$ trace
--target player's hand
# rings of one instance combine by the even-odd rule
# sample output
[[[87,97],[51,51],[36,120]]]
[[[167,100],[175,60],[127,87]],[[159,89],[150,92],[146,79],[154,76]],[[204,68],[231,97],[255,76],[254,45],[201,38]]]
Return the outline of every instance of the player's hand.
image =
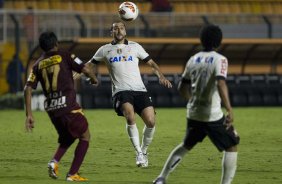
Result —
[[[233,114],[232,110],[228,111],[227,112],[225,123],[227,129],[229,129],[232,124],[234,120]]]
[[[99,84],[99,82],[97,78],[96,77],[94,78],[87,78],[86,81],[87,81],[91,84],[95,86],[98,86]]]
[[[81,74],[75,72],[73,75],[73,79],[75,80],[80,78],[81,76]]]
[[[164,77],[160,77],[159,82],[160,84],[168,88],[172,88],[172,86],[171,82]]]
[[[25,127],[27,132],[32,132],[32,130],[34,127],[34,120],[32,116],[27,116],[26,119],[25,123]]]

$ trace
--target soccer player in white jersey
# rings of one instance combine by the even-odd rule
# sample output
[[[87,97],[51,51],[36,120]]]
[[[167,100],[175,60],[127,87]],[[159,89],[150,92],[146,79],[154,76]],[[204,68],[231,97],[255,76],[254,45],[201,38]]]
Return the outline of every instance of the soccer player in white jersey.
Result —
[[[204,50],[196,54],[190,58],[182,75],[182,79],[178,85],[178,89],[181,95],[188,101],[187,108],[187,126],[186,135],[183,142],[174,149],[169,156],[160,174],[153,183],[156,184],[165,184],[168,176],[171,171],[173,171],[187,152],[189,152],[197,143],[202,141],[207,135],[219,151],[223,151],[221,184],[230,184],[235,174],[237,162],[237,144],[239,144],[239,138],[232,124],[233,120],[233,113],[228,94],[228,89],[225,80],[227,76],[228,62],[226,58],[214,50],[220,46],[222,39],[222,31],[218,26],[212,25],[207,25],[202,28],[200,36],[201,42]],[[221,101],[226,109],[226,114],[225,116],[221,109]]]
[[[124,22],[116,22],[112,24],[111,30],[111,34],[113,38],[112,42],[101,47],[97,51],[94,55],[91,61],[94,65],[100,62],[105,62],[111,78],[112,84],[112,90],[113,102],[115,110],[119,116],[124,116],[127,124],[126,127],[130,140],[135,149],[137,154],[136,161],[137,166],[146,167],[148,166],[147,148],[152,141],[155,130],[155,113],[151,98],[147,92],[142,80],[138,64],[140,60],[150,66],[159,79],[159,84],[171,89],[172,85],[164,76],[160,71],[158,66],[150,57],[143,47],[137,43],[126,39],[126,30]],[[139,134],[135,121],[135,112],[141,117],[145,124],[141,146],[140,147]]]

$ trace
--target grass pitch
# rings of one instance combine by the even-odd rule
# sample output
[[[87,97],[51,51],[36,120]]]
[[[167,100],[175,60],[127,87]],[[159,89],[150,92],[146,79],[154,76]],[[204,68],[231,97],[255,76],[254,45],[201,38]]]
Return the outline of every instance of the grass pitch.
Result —
[[[102,184],[150,184],[159,173],[171,150],[182,141],[186,129],[185,108],[179,109],[157,109],[157,128],[154,140],[149,149],[149,167],[144,169],[135,167],[135,155],[125,130],[125,122],[123,118],[116,116],[113,110],[85,110],[90,125],[91,141],[87,155],[80,170],[81,174],[91,180],[85,183]],[[35,126],[33,133],[25,133],[24,128],[25,115],[24,111],[4,110],[0,112],[0,184],[36,184],[65,183],[65,175],[68,171],[73,156],[74,144],[61,161],[59,170],[61,175],[58,180],[51,180],[47,174],[47,164],[57,148],[57,134],[45,112],[34,112]],[[234,108],[235,126],[241,137],[241,142],[239,146],[238,169],[233,184],[282,184],[282,108]],[[199,144],[190,152],[186,156],[174,172],[169,176],[168,184],[216,184],[220,183],[222,153],[219,153],[209,140],[205,139],[203,143]],[[140,134],[144,125],[138,117],[137,122]]]

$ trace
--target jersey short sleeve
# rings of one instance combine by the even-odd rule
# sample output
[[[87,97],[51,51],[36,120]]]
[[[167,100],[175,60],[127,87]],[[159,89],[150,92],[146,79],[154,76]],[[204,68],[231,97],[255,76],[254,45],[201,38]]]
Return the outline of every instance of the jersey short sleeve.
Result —
[[[140,44],[136,43],[136,47],[138,51],[137,53],[137,57],[142,60],[145,60],[146,62],[146,60],[149,56],[149,55],[145,50]]]
[[[104,46],[103,46],[99,48],[94,55],[91,60],[92,63],[96,64],[103,61],[104,59]]]
[[[189,66],[192,59],[192,57],[191,57],[186,64],[185,69],[182,75],[182,78],[186,80],[190,80],[189,70]]]
[[[226,78],[227,77],[228,67],[228,60],[224,57],[220,57],[218,60],[217,64],[216,62],[216,68],[215,66],[216,72],[216,76],[218,77],[222,77]]]
[[[26,85],[32,87],[30,88],[36,89],[37,87],[38,82],[37,69],[38,69],[37,65],[34,65],[29,75],[27,80]]]
[[[68,60],[70,65],[71,65],[72,70],[78,73],[82,73],[81,72],[84,66],[84,64],[78,57],[73,54],[71,54]]]

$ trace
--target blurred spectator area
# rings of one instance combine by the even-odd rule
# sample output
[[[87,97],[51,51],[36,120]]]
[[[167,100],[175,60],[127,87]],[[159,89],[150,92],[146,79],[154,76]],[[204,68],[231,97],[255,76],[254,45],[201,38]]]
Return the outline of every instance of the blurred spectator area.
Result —
[[[139,6],[140,14],[136,21],[126,23],[127,27],[128,35],[139,37],[197,37],[200,28],[203,24],[212,23],[220,25],[223,30],[225,38],[282,38],[282,0],[211,0],[169,0],[174,7],[173,12],[166,12],[162,13],[150,12],[151,5],[148,0],[133,1]],[[8,15],[14,14],[19,21],[21,30],[24,26],[20,19],[28,14],[28,8],[32,7],[34,11],[34,17],[38,22],[34,27],[30,28],[39,33],[47,29],[52,30],[56,30],[58,37],[64,39],[82,36],[91,37],[105,37],[109,36],[109,27],[114,20],[118,20],[117,11],[119,4],[125,0],[41,0],[7,0],[4,4],[4,11],[0,15],[0,22],[6,30],[0,30],[0,43],[4,39],[9,38],[9,34],[13,34],[13,25]]]
[[[255,13],[280,14],[282,6],[282,0],[169,0],[174,8],[174,12],[185,13]],[[119,4],[125,0],[58,0],[7,0],[4,4],[4,9],[25,9],[31,6],[35,9],[46,10],[60,10],[79,11],[102,12],[115,12]],[[150,11],[151,5],[149,1],[145,0],[135,0],[134,3],[136,3],[142,13],[146,13]]]
[[[265,74],[282,75],[282,0],[169,0],[174,8],[172,12],[159,13],[150,12],[151,6],[150,2],[146,0],[133,0],[140,9],[140,14],[134,22],[126,22],[127,34],[131,40],[140,42],[153,58],[158,63],[165,74],[182,73],[186,62],[189,57],[201,49],[198,38],[199,30],[204,24],[213,23],[218,25],[223,29],[224,39],[223,44],[218,51],[229,58],[229,73],[235,75],[252,75]],[[32,63],[41,53],[37,43],[38,35],[42,32],[48,30],[56,33],[63,47],[73,52],[85,61],[89,60],[100,46],[111,41],[109,31],[112,22],[118,20],[117,11],[119,4],[125,0],[5,0],[4,8],[0,10],[0,54],[0,95],[5,89],[5,70],[15,51],[15,34],[19,33],[20,44],[19,48],[21,60],[25,66]],[[24,25],[23,18],[29,14],[28,8],[33,7],[34,23],[28,28]],[[33,43],[27,44],[27,29],[33,29]],[[102,75],[107,73],[105,66],[100,64],[97,71]],[[141,69],[142,73],[151,72],[142,64]],[[19,32],[16,31],[16,23],[18,26]]]
[[[229,74],[282,74],[282,39],[251,39],[225,38],[222,45],[219,49],[218,52],[226,56],[229,61]],[[159,65],[163,73],[168,74],[176,73],[178,74],[183,72],[186,63],[192,55],[201,50],[201,48],[199,40],[195,38],[153,38],[155,39],[147,38],[128,38],[139,43],[140,43],[151,56]],[[99,47],[106,43],[110,42],[112,38],[80,38],[72,41],[61,42],[60,45],[66,49],[74,53],[84,61],[88,61]],[[151,70],[145,63],[140,62],[141,73],[151,74]],[[107,67],[103,64],[98,64],[98,74],[108,74]],[[37,48],[30,59],[31,64],[36,58],[38,58],[41,53],[40,49]]]

